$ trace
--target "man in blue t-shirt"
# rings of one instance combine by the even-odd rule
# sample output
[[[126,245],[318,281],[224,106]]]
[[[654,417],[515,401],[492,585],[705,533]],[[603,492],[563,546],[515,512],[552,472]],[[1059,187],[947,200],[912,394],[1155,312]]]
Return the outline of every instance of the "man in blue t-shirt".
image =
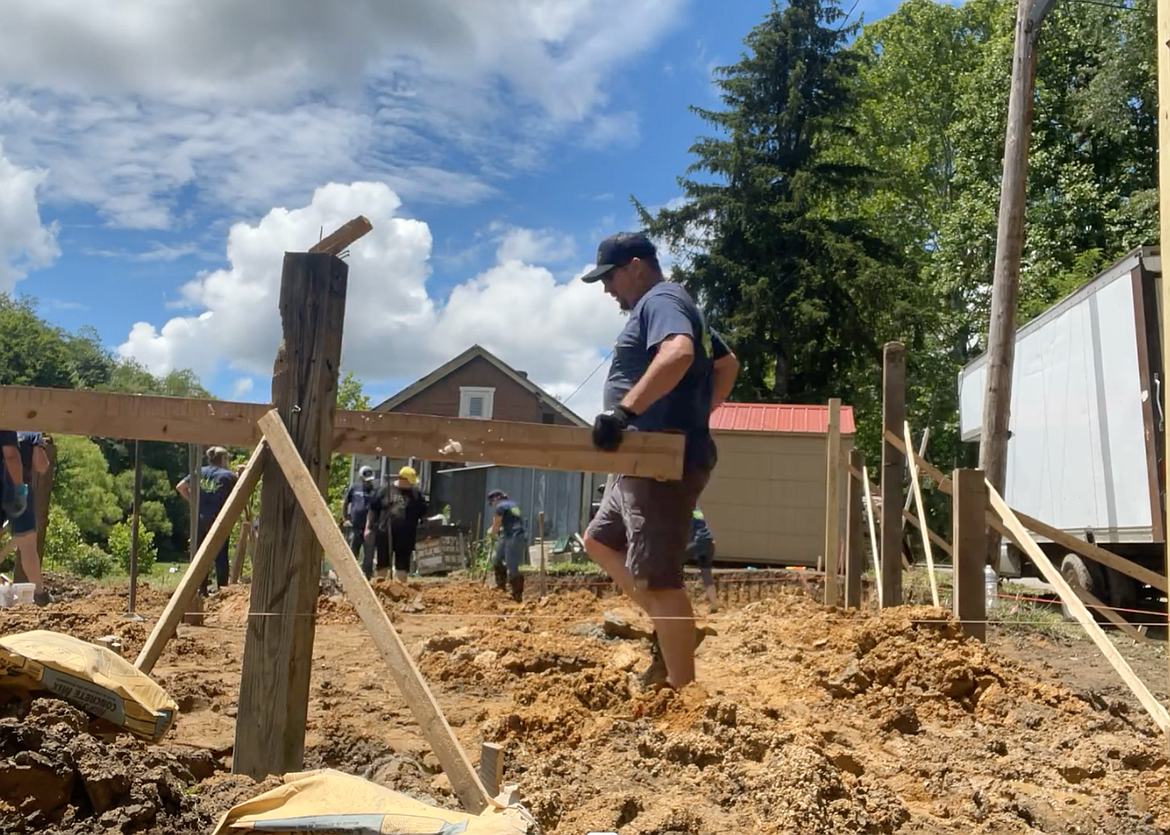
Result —
[[[205,536],[226,502],[238,478],[238,474],[227,468],[230,460],[228,451],[222,447],[214,446],[207,450],[208,464],[201,467],[199,472],[200,486],[197,525],[199,538]],[[228,540],[226,537],[215,559],[216,588],[221,589],[227,585],[229,572]],[[176,486],[176,490],[185,500],[190,501],[190,475],[186,475]],[[201,593],[206,597],[210,578],[204,578],[200,588]]]
[[[374,472],[370,466],[362,466],[359,471],[359,479],[347,489],[342,502],[342,515],[351,522],[351,547],[356,558],[361,562],[366,538],[366,523],[376,491]]]
[[[15,432],[20,465],[20,483],[23,487],[23,510],[17,511],[20,501],[10,506],[9,502],[16,498],[17,489],[8,469],[4,471],[2,488],[5,503],[3,516],[9,520],[11,534],[16,545],[20,564],[28,581],[34,583],[34,602],[42,607],[52,601],[44,587],[39,554],[37,548],[36,515],[32,495],[29,491],[34,472],[42,475],[48,471],[50,462],[44,447],[44,436],[38,432]],[[0,438],[7,433],[0,432]]]
[[[516,602],[522,602],[524,581],[520,568],[527,554],[527,535],[523,516],[518,506],[502,490],[492,490],[487,497],[488,501],[493,510],[493,520],[490,533],[498,536],[497,548],[493,559],[493,565],[497,589],[505,590],[505,583],[510,584],[513,598]]]
[[[642,233],[620,233],[603,240],[598,249],[597,266],[582,278],[587,283],[599,282],[629,316],[614,346],[614,357],[604,389],[604,409],[595,419],[592,438],[597,449],[612,451],[620,447],[625,430],[683,432],[685,436],[684,473],[680,482],[625,476],[614,478],[585,534],[587,552],[654,619],[657,635],[655,662],[642,678],[646,684],[680,688],[693,681],[696,640],[692,607],[683,586],[682,562],[687,548],[692,512],[716,462],[716,450],[709,431],[709,413],[730,394],[739,365],[723,340],[707,326],[704,317],[682,286],[664,280],[653,243]]]

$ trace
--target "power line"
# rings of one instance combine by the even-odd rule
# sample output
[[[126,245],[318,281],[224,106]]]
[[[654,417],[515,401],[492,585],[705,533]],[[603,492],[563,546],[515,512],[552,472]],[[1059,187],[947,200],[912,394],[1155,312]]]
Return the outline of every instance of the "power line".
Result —
[[[562,401],[562,405],[566,405],[583,387],[611,357],[613,353],[612,348],[611,350],[598,365],[572,393]]]

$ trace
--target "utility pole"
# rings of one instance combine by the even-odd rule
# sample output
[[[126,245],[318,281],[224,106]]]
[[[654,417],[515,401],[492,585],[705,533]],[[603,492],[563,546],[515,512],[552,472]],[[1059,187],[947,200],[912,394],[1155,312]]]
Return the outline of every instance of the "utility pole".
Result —
[[[1157,116],[1158,130],[1160,233],[1160,253],[1170,253],[1170,120],[1170,43],[1170,0],[1157,0],[1157,36],[1156,40],[1157,56],[1158,104]],[[1163,353],[1163,374],[1170,366],[1170,341],[1167,337],[1167,305],[1170,301],[1170,293],[1164,280],[1161,284],[1160,326],[1162,337],[1161,341]],[[1165,568],[1170,572],[1170,537],[1167,537],[1165,560]],[[1162,405],[1165,414],[1166,402],[1170,402],[1170,394],[1164,386],[1162,396],[1167,399]],[[1170,442],[1170,425],[1167,430],[1167,441]],[[1169,443],[1163,449],[1170,449]]]
[[[1018,289],[1023,240],[1028,156],[1032,127],[1038,37],[1043,20],[1054,0],[1019,0],[1017,16],[1002,177],[989,330],[987,375],[984,401],[979,467],[1001,495],[1004,491],[1018,301]],[[988,537],[988,564],[998,563],[999,537],[993,530]]]

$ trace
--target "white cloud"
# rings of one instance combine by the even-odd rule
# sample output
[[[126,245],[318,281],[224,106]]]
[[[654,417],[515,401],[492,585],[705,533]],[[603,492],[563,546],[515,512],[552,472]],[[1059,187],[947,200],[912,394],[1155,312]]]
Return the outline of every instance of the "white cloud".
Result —
[[[254,389],[254,380],[250,377],[240,377],[233,383],[232,395],[234,399],[238,399],[247,395]]]
[[[573,236],[549,229],[536,230],[518,227],[510,227],[498,236],[499,245],[496,253],[497,261],[502,264],[512,261],[518,261],[533,264],[547,264],[563,262],[573,258],[576,252],[576,246]]]
[[[0,144],[0,292],[11,292],[17,283],[30,271],[47,266],[55,260],[60,253],[56,239],[56,225],[42,225],[39,212],[37,193],[48,172],[21,168],[11,162],[4,154],[4,148]]]
[[[174,210],[184,196],[240,211],[307,201],[312,183],[378,179],[412,202],[472,202],[492,193],[492,181],[516,171],[540,167],[547,144],[568,134],[592,145],[622,140],[637,131],[628,114],[609,115],[605,81],[674,25],[684,0],[353,0],[338,5],[304,0],[264,3],[247,0],[93,1],[80,15],[73,0],[0,0],[0,128],[19,164],[48,167],[53,173],[47,185],[51,199],[93,204],[116,226],[165,229],[181,223]],[[614,37],[614,18],[639,38]]]
[[[597,287],[574,280],[559,283],[548,269],[509,259],[455,287],[445,301],[432,297],[427,287],[432,239],[426,222],[400,217],[400,198],[383,183],[360,182],[347,185],[332,184],[317,190],[308,206],[292,210],[274,209],[255,225],[237,223],[228,234],[226,268],[202,275],[182,287],[181,297],[192,313],[171,319],[159,327],[142,321],[134,325],[118,352],[138,359],[156,373],[189,366],[206,379],[223,364],[244,375],[269,376],[281,332],[277,305],[283,252],[307,249],[323,226],[327,232],[360,213],[370,219],[374,230],[351,248],[342,365],[372,386],[388,380],[418,378],[477,342],[558,396],[567,396],[596,367],[623,324],[617,305]],[[569,404],[588,415],[600,403],[600,376]]]

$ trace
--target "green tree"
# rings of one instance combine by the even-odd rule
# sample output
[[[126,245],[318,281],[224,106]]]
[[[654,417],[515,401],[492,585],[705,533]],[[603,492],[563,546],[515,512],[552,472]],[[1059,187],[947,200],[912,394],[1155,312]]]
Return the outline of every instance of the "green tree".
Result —
[[[351,457],[347,455],[333,454],[330,461],[328,500],[329,505],[336,514],[340,514],[340,506],[345,492],[349,485],[349,476],[351,464]],[[363,392],[363,383],[350,372],[344,375],[339,381],[336,408],[340,410],[365,411],[370,409],[370,399]]]
[[[118,500],[114,479],[99,446],[87,437],[57,435],[55,439],[57,458],[53,487],[52,500],[78,527],[83,535],[92,540],[106,537],[110,525],[122,519],[123,509]]]
[[[125,522],[119,522],[111,527],[108,536],[108,551],[123,572],[129,574],[132,542],[132,524]],[[154,546],[154,533],[140,525],[137,567],[140,576],[149,573],[156,560],[156,550]]]

